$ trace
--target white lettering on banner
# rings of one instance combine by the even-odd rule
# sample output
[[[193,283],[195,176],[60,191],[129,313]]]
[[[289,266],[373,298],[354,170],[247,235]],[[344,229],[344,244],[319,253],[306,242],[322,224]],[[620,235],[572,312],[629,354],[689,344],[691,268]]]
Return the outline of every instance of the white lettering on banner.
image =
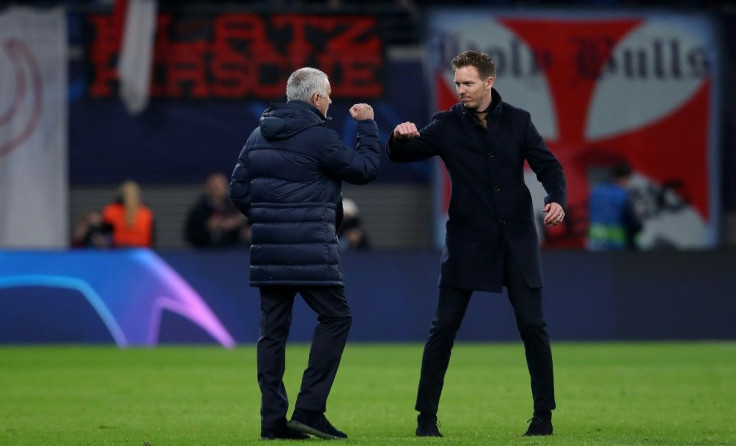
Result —
[[[568,184],[568,214],[563,227],[538,227],[547,247],[584,247],[587,230],[587,195],[594,182],[598,181],[603,168],[623,159],[631,163],[636,175],[631,188],[645,226],[640,241],[643,248],[669,247],[695,248],[714,247],[718,239],[719,205],[717,198],[719,172],[715,163],[717,147],[716,114],[719,82],[717,41],[708,18],[669,14],[642,14],[580,13],[557,11],[519,13],[455,12],[436,10],[429,16],[429,70],[435,90],[436,109],[447,109],[456,102],[450,60],[467,48],[487,52],[496,62],[497,74],[495,87],[506,101],[529,111],[538,130],[565,168]],[[545,191],[530,172],[527,176],[536,212],[541,211]],[[447,200],[449,182],[440,175],[438,201]],[[439,223],[446,218],[447,202],[437,207],[445,211],[437,216]],[[660,197],[667,197],[678,206],[662,206]],[[444,240],[443,225],[438,223],[438,243]]]

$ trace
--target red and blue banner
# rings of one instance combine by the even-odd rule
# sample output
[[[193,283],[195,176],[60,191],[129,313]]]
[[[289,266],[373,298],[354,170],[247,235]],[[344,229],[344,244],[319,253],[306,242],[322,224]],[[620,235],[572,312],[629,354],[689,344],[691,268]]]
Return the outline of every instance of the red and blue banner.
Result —
[[[568,184],[568,209],[565,227],[538,227],[545,247],[584,247],[587,228],[587,198],[592,185],[602,180],[607,168],[620,160],[630,163],[635,173],[631,186],[632,197],[645,226],[640,238],[641,248],[707,248],[717,244],[719,218],[717,152],[717,115],[719,91],[718,44],[711,21],[705,16],[668,14],[626,13],[525,12],[491,13],[471,9],[464,12],[435,10],[429,18],[429,66],[437,110],[448,109],[457,101],[450,61],[460,52],[469,49],[483,50],[494,59],[498,71],[495,86],[505,101],[530,111],[536,127],[565,168]],[[442,240],[450,185],[443,168],[438,176],[438,240]],[[527,182],[540,215],[545,192],[529,169]]]

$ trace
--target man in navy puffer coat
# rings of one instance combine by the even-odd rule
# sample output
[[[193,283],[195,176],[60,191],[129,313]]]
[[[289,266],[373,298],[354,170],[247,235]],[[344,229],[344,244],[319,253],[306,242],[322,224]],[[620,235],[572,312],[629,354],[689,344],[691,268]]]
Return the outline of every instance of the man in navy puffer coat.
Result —
[[[261,438],[307,438],[306,434],[327,438],[347,438],[345,434],[332,426],[324,415],[327,398],[335,378],[352,320],[345,295],[336,234],[342,218],[341,181],[363,185],[377,178],[380,162],[380,145],[372,108],[366,104],[355,104],[349,111],[357,123],[357,145],[355,149],[346,147],[335,131],[326,128],[331,89],[326,74],[313,68],[303,68],[292,73],[287,82],[287,104],[273,104],[263,113],[259,127],[253,131],[241,152],[231,180],[230,193],[232,201],[250,219],[252,235],[250,258],[250,285],[260,287],[261,305],[261,326],[257,349],[258,380],[262,395],[261,414]],[[286,342],[290,327],[293,302],[298,292],[318,316],[308,363],[292,417],[287,426],[288,399],[283,381]]]

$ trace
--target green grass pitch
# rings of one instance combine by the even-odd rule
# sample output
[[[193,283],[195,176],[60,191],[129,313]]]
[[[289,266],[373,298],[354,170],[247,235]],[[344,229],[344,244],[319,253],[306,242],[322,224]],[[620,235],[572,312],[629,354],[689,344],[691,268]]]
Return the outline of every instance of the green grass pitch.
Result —
[[[349,434],[348,444],[363,445],[736,445],[736,342],[664,343],[553,343],[558,408],[554,413],[555,436],[544,438],[521,438],[531,413],[531,399],[521,343],[459,343],[454,350],[439,413],[444,439],[414,438],[415,414],[413,407],[422,349],[420,344],[348,344],[326,412],[335,425]],[[0,347],[0,445],[145,445],[264,445],[259,439],[259,394],[256,381],[255,350],[251,345],[229,350],[212,346],[162,347],[147,349],[118,349],[113,347],[47,346],[40,347]],[[307,345],[288,345],[286,380],[292,407],[307,358]],[[281,444],[314,444],[321,439],[276,443]]]

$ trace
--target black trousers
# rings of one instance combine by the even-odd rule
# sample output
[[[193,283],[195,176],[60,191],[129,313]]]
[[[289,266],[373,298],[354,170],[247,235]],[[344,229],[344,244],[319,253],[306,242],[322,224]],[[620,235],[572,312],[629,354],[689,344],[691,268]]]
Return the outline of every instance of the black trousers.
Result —
[[[257,345],[257,363],[258,381],[262,397],[261,404],[261,429],[273,429],[285,425],[288,406],[288,397],[283,381],[285,369],[285,348],[291,325],[293,304],[297,292],[301,295],[310,308],[318,314],[318,324],[314,332],[307,367],[304,372],[301,387],[295,406],[299,409],[322,412],[326,412],[326,402],[335,378],[346,342],[352,319],[343,286],[307,286],[303,287],[285,286],[264,286],[260,288],[261,306],[260,334]]]
[[[524,345],[527,365],[531,380],[531,389],[535,411],[553,410],[555,406],[552,353],[542,311],[541,288],[529,288],[519,267],[508,249],[506,248],[504,278],[510,302],[514,311],[518,330]],[[436,415],[455,337],[465,315],[473,291],[448,288],[440,288],[438,306],[424,350],[417,399],[415,409],[420,412]]]

